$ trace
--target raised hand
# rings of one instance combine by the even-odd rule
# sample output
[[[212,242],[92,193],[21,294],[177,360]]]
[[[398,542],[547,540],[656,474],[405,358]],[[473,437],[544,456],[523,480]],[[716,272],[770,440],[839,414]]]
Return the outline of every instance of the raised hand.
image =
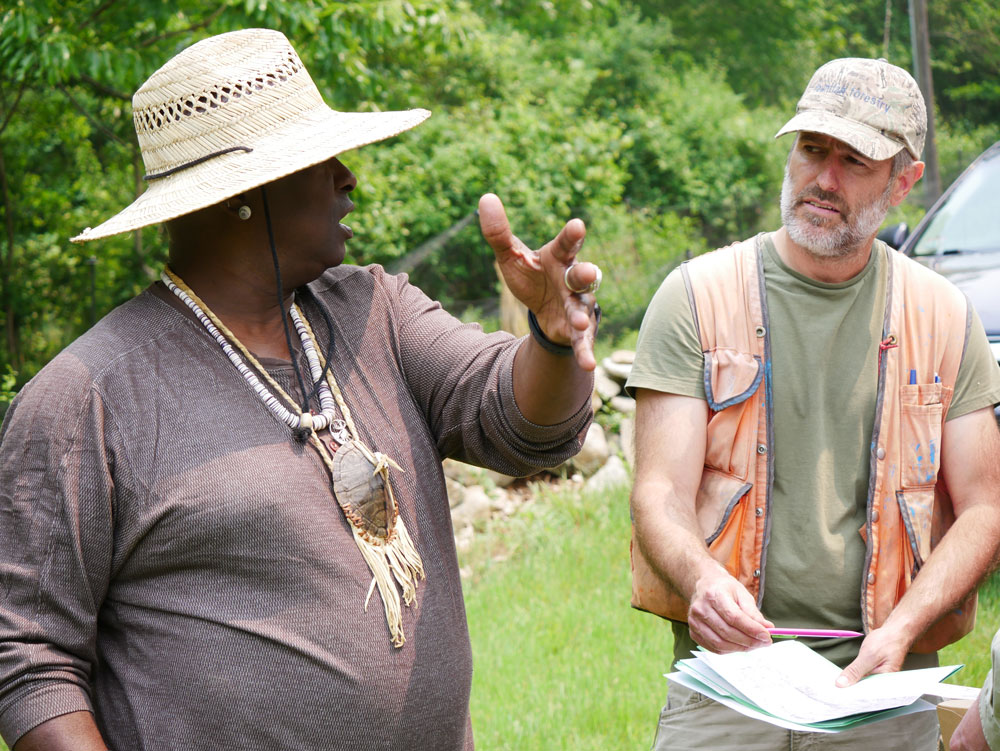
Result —
[[[577,263],[576,258],[586,235],[584,223],[578,219],[569,220],[556,237],[536,251],[529,248],[512,233],[502,202],[495,194],[486,194],[479,201],[479,218],[483,236],[494,251],[500,270],[509,289],[534,314],[545,337],[557,344],[571,344],[578,366],[590,372],[597,366],[593,350],[596,331],[595,293],[600,279],[600,270],[592,263]]]

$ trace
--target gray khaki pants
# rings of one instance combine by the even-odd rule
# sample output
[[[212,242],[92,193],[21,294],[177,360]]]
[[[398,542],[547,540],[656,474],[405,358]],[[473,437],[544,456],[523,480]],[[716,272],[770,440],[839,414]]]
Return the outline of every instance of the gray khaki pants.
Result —
[[[809,733],[789,730],[747,717],[688,688],[670,683],[667,704],[661,713],[652,751],[811,751],[815,749],[843,751],[938,751],[939,729],[936,712],[926,711],[889,719],[839,733]]]

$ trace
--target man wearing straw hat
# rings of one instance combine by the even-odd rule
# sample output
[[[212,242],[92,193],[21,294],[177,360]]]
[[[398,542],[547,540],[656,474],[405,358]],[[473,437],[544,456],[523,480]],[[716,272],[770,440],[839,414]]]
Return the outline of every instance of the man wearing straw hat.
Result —
[[[131,206],[73,240],[87,241],[166,221],[171,259],[159,282],[111,313],[49,364],[18,396],[7,413],[0,445],[0,734],[17,749],[471,749],[469,706],[471,655],[441,460],[448,455],[512,474],[558,464],[578,450],[590,413],[598,268],[575,261],[585,230],[575,219],[539,251],[530,251],[512,235],[499,199],[489,194],[480,201],[481,224],[511,291],[528,306],[532,335],[522,340],[461,324],[407,282],[378,268],[343,265],[355,177],[336,156],[346,150],[393,136],[422,122],[429,112],[339,113],[326,107],[288,40],[276,31],[247,30],[203,40],[171,59],[138,90],[132,104],[149,187]]]
[[[920,157],[926,130],[925,102],[911,75],[884,60],[849,58],[830,61],[813,74],[793,116],[777,135],[793,134],[780,201],[783,227],[685,263],[662,284],[643,321],[628,387],[637,392],[633,604],[673,620],[675,662],[700,645],[716,652],[742,651],[771,643],[770,627],[828,632],[809,644],[843,669],[836,683],[849,686],[868,674],[936,664],[936,650],[964,636],[975,625],[975,589],[994,564],[1000,538],[1000,442],[992,408],[1000,399],[1000,375],[981,324],[963,295],[946,280],[874,239],[889,207],[903,201],[924,170]],[[938,729],[933,712],[896,718],[829,736],[754,721],[679,684],[671,683],[654,749],[937,749]]]

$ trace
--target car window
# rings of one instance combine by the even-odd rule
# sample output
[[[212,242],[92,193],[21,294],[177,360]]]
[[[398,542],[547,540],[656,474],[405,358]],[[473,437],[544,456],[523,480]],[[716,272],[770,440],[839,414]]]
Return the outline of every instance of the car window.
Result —
[[[1000,194],[1000,150],[983,160],[971,172],[967,173],[945,203],[941,205],[928,223],[913,247],[912,254],[919,256],[951,251],[1000,251],[1000,212],[998,208],[997,198]]]

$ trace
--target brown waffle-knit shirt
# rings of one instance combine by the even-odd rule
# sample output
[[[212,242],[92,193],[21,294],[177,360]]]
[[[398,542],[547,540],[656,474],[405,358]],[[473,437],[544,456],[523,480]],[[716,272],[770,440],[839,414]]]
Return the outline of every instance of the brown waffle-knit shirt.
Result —
[[[428,572],[411,607],[402,607],[406,645],[393,649],[378,592],[364,610],[371,577],[331,491],[329,474],[312,445],[295,443],[289,429],[269,412],[200,324],[157,285],[115,310],[51,362],[19,394],[3,422],[0,458],[0,734],[10,744],[42,721],[72,711],[92,709],[110,749],[220,749],[274,751],[281,749],[471,749],[469,712],[471,654],[441,461],[447,455],[512,474],[557,464],[576,451],[590,416],[589,403],[563,425],[542,428],[525,420],[513,402],[512,363],[518,340],[458,322],[401,277],[388,276],[378,267],[341,266],[309,285],[335,321],[332,367],[365,443],[391,457],[405,470],[391,472],[400,511]],[[297,394],[290,364],[271,360],[264,365],[286,391]],[[325,351],[328,332],[314,303],[303,309]]]

